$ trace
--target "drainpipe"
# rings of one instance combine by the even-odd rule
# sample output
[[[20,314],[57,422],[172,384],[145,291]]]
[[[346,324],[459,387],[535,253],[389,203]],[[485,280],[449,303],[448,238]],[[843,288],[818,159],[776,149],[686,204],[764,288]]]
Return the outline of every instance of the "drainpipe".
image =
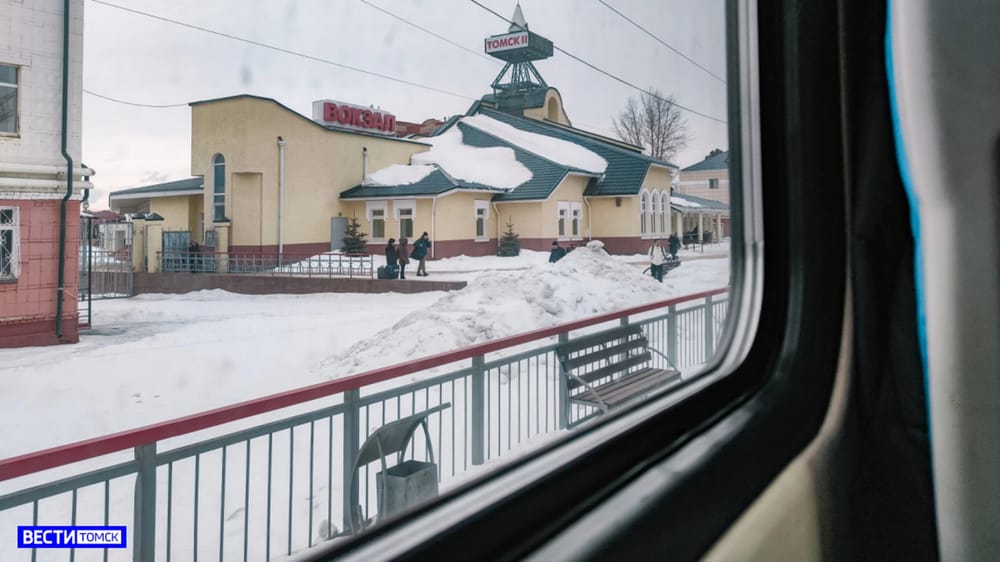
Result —
[[[92,289],[93,285],[92,266],[93,262],[92,255],[92,232],[93,222],[92,217],[87,219],[86,224],[86,245],[87,251],[86,255],[87,263],[87,319],[86,326],[89,328],[92,322]],[[87,209],[89,202],[90,188],[85,188],[81,204],[81,209]],[[91,178],[86,175],[83,179],[86,184]],[[82,165],[84,169],[87,166]]]
[[[584,202],[588,208],[588,240],[591,241],[593,240],[592,235],[592,226],[593,222],[592,215],[592,208],[587,197],[583,197]]]
[[[70,0],[64,0],[63,37],[62,99],[61,132],[61,152],[67,163],[66,170],[67,191],[61,201],[60,214],[59,249],[57,288],[56,317],[56,327],[55,332],[57,339],[61,339],[63,335],[62,326],[63,302],[65,279],[66,210],[68,201],[73,195],[73,182],[74,162],[67,149],[68,139],[68,88],[69,72]]]
[[[499,245],[502,238],[501,224],[502,222],[501,217],[495,202],[491,201],[491,205],[497,217],[497,226],[498,238],[497,236],[498,252],[499,250]]]
[[[279,266],[283,264],[283,236],[284,214],[284,166],[285,142],[282,136],[278,136],[277,141],[279,156],[279,191],[278,214],[278,236]]]
[[[434,259],[435,257],[435,249],[437,240],[435,236],[436,214],[436,204],[439,197],[436,196],[432,198],[432,212],[431,231],[430,235],[433,243],[431,247],[431,258]]]
[[[368,166],[368,152],[367,147],[363,147],[362,153],[363,159],[363,171],[362,184],[367,177],[368,173],[367,174]]]

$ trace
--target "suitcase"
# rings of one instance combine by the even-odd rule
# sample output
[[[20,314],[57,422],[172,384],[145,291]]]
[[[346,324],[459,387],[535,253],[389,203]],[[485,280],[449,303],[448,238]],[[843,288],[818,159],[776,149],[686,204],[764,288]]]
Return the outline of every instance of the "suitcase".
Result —
[[[377,270],[377,279],[397,279],[399,275],[399,271],[397,266],[380,266]]]

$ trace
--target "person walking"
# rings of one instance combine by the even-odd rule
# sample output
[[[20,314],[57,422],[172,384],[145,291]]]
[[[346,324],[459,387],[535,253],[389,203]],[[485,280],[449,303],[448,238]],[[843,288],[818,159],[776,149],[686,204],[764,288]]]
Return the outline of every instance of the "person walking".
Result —
[[[679,251],[681,244],[679,237],[675,233],[671,233],[668,239],[668,248],[672,259],[676,259],[678,251]]]
[[[428,252],[432,245],[427,232],[423,232],[420,238],[414,242],[412,251],[410,257],[419,261],[416,276],[427,276],[425,265],[425,260]]]
[[[661,244],[659,239],[655,239],[648,252],[650,260],[650,265],[651,275],[660,282],[662,283],[664,272],[664,265],[667,260],[667,255],[665,250]]]
[[[553,241],[549,259],[549,263],[554,263],[558,261],[564,257],[567,253],[565,249],[561,247],[558,241]]]
[[[400,237],[399,244],[397,250],[397,254],[399,265],[400,279],[405,279],[405,268],[409,261],[409,253],[408,240],[404,237]]]
[[[396,278],[394,273],[398,266],[398,253],[395,244],[395,238],[389,238],[387,245],[385,248],[386,266],[387,271],[389,274],[388,278],[392,279]]]

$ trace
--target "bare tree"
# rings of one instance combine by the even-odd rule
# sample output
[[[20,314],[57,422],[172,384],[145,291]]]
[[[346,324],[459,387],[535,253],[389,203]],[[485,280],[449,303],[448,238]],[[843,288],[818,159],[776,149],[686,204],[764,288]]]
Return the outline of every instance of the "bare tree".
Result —
[[[621,139],[632,144],[645,147],[654,158],[669,160],[686,147],[691,138],[687,128],[687,123],[676,103],[673,95],[665,96],[658,90],[652,89],[642,95],[638,101],[633,97],[629,98],[624,109],[614,121],[614,128]]]

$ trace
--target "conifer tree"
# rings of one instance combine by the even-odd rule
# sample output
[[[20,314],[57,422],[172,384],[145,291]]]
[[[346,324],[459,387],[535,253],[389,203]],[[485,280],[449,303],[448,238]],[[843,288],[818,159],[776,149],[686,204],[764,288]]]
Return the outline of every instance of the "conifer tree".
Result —
[[[519,235],[514,232],[512,222],[508,220],[506,225],[507,229],[503,234],[499,242],[498,251],[498,256],[505,257],[519,256],[520,244]]]
[[[360,254],[365,252],[367,241],[367,234],[360,230],[361,225],[354,215],[352,216],[347,227],[346,233],[343,239],[343,251],[348,254]]]

